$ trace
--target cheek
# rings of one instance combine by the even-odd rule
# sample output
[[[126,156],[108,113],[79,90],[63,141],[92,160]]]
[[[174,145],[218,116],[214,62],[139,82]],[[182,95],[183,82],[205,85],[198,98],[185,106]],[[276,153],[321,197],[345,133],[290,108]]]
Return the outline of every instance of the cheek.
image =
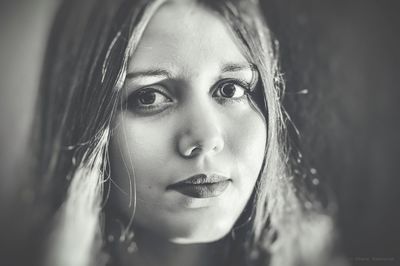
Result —
[[[248,164],[255,165],[263,160],[265,150],[267,134],[267,128],[264,120],[262,116],[254,111],[251,111],[244,113],[236,119],[235,123],[233,123],[232,127],[229,131],[230,136],[229,139],[229,143],[232,148],[232,154],[238,157],[236,159],[241,159]]]
[[[267,127],[264,118],[258,113],[252,110],[244,113],[242,115],[238,116],[235,122],[229,130],[230,134],[228,138],[231,156],[232,156],[237,168],[236,170],[241,177],[239,185],[248,190],[252,190],[261,169],[261,166],[264,159],[267,134]]]
[[[165,157],[164,153],[170,150],[165,147],[167,142],[167,132],[161,128],[158,130],[150,130],[149,127],[143,126],[137,123],[129,123],[129,121],[125,127],[126,135],[125,133],[126,143],[124,149],[128,149],[135,168],[147,168],[152,163],[161,163]],[[164,132],[165,134],[159,134],[159,132]]]
[[[160,125],[156,124],[151,125],[121,116],[116,121],[118,125],[113,133],[111,141],[111,174],[113,179],[124,191],[128,191],[131,184],[131,178],[134,174],[137,187],[136,191],[140,197],[155,197],[158,191],[156,191],[158,187],[161,187],[166,180],[160,179],[162,168],[153,166],[168,165],[168,160],[172,156],[168,156],[173,148],[170,144],[171,142],[168,132],[169,132],[164,123],[164,128],[160,128]],[[153,127],[158,126],[158,128]]]

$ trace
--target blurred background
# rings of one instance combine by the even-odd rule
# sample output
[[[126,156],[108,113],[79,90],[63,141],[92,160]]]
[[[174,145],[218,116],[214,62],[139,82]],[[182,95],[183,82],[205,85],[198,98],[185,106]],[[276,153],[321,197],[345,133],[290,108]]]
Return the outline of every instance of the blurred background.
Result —
[[[267,20],[273,33],[280,43],[283,74],[288,84],[284,104],[300,133],[296,142],[310,166],[317,169],[319,177],[328,184],[338,204],[338,222],[342,248],[352,265],[400,265],[400,154],[400,126],[398,80],[400,76],[400,15],[400,2],[393,0],[354,0],[350,1],[292,0],[261,0]],[[15,197],[29,199],[29,191],[18,191],[19,173],[25,166],[21,159],[25,153],[30,124],[46,40],[52,18],[59,0],[0,0],[0,169],[0,217],[7,217],[8,211],[12,210]]]

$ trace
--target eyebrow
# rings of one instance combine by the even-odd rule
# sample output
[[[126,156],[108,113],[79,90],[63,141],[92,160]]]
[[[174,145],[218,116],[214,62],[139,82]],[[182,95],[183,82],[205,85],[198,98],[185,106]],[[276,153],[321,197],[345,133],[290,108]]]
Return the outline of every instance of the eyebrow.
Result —
[[[252,63],[247,63],[249,64],[229,64],[225,65],[222,69],[222,73],[231,72],[250,71],[252,72],[252,79],[250,83],[250,84],[254,84],[258,81],[259,75],[259,73],[256,65]]]
[[[148,70],[136,72],[133,72],[127,73],[126,78],[128,79],[132,79],[141,78],[158,76],[163,77],[170,78],[172,77],[171,73],[166,70],[162,69],[151,69],[153,70]]]
[[[127,73],[126,78],[129,79],[133,79],[151,77],[157,77],[157,76],[169,79],[172,79],[172,74],[168,71],[164,69],[153,69],[149,70],[146,70],[137,72],[133,72]],[[222,73],[231,72],[235,72],[247,70],[250,70],[254,72],[256,68],[254,64],[227,64],[222,67]]]
[[[222,70],[223,74],[225,72],[236,72],[244,70],[248,70],[255,71],[256,69],[255,65],[250,63],[251,64],[227,64],[223,66]]]

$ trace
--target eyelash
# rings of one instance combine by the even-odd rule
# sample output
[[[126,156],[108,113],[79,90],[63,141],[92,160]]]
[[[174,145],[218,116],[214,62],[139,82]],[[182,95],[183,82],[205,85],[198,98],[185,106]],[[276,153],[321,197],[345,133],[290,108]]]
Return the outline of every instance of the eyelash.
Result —
[[[163,111],[169,107],[174,101],[164,89],[157,89],[157,87],[164,87],[161,85],[150,85],[134,92],[129,95],[128,96],[125,101],[125,105],[128,110],[142,114],[146,114],[151,115],[154,113],[159,113]],[[223,79],[216,83],[212,92],[212,96],[214,97],[215,93],[218,92],[222,85],[229,83],[231,83],[237,86],[244,90],[243,96],[234,98],[222,97],[215,97],[220,104],[224,105],[238,103],[242,102],[248,99],[253,91],[253,87],[247,81],[240,79]],[[156,104],[142,105],[138,104],[139,96],[144,93],[149,93],[154,92],[169,100],[167,102],[160,104]]]
[[[248,96],[251,94],[252,90],[251,83],[250,85],[247,81],[240,79],[224,79],[220,81],[215,85],[216,89],[213,91],[212,95],[213,95],[220,89],[222,85],[229,83],[232,83],[241,87],[244,91],[244,92],[243,96],[235,98],[220,97],[219,99],[221,104],[227,104],[239,102],[244,102],[242,101],[247,100]]]
[[[169,105],[174,103],[173,102],[172,97],[168,96],[168,93],[161,89],[157,89],[153,87],[163,87],[160,85],[150,85],[152,86],[145,87],[134,92],[129,95],[128,96],[125,102],[125,106],[132,111],[146,114],[147,113],[151,114],[154,112],[161,112],[165,110]],[[150,93],[152,92],[156,93],[160,95],[161,95],[167,99],[168,99],[168,103],[162,104],[165,106],[162,108],[160,108],[161,104],[142,105],[138,104],[139,98],[140,95],[144,93]]]

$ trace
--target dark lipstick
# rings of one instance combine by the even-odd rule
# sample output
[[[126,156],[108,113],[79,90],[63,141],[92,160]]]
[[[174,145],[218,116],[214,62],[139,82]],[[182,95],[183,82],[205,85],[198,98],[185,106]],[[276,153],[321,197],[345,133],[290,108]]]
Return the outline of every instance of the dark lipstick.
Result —
[[[168,186],[166,190],[174,190],[183,194],[190,197],[199,198],[205,198],[216,197],[222,194],[227,188],[231,180],[226,177],[218,175],[212,175],[198,174],[200,175],[195,175],[184,180],[173,184]]]

